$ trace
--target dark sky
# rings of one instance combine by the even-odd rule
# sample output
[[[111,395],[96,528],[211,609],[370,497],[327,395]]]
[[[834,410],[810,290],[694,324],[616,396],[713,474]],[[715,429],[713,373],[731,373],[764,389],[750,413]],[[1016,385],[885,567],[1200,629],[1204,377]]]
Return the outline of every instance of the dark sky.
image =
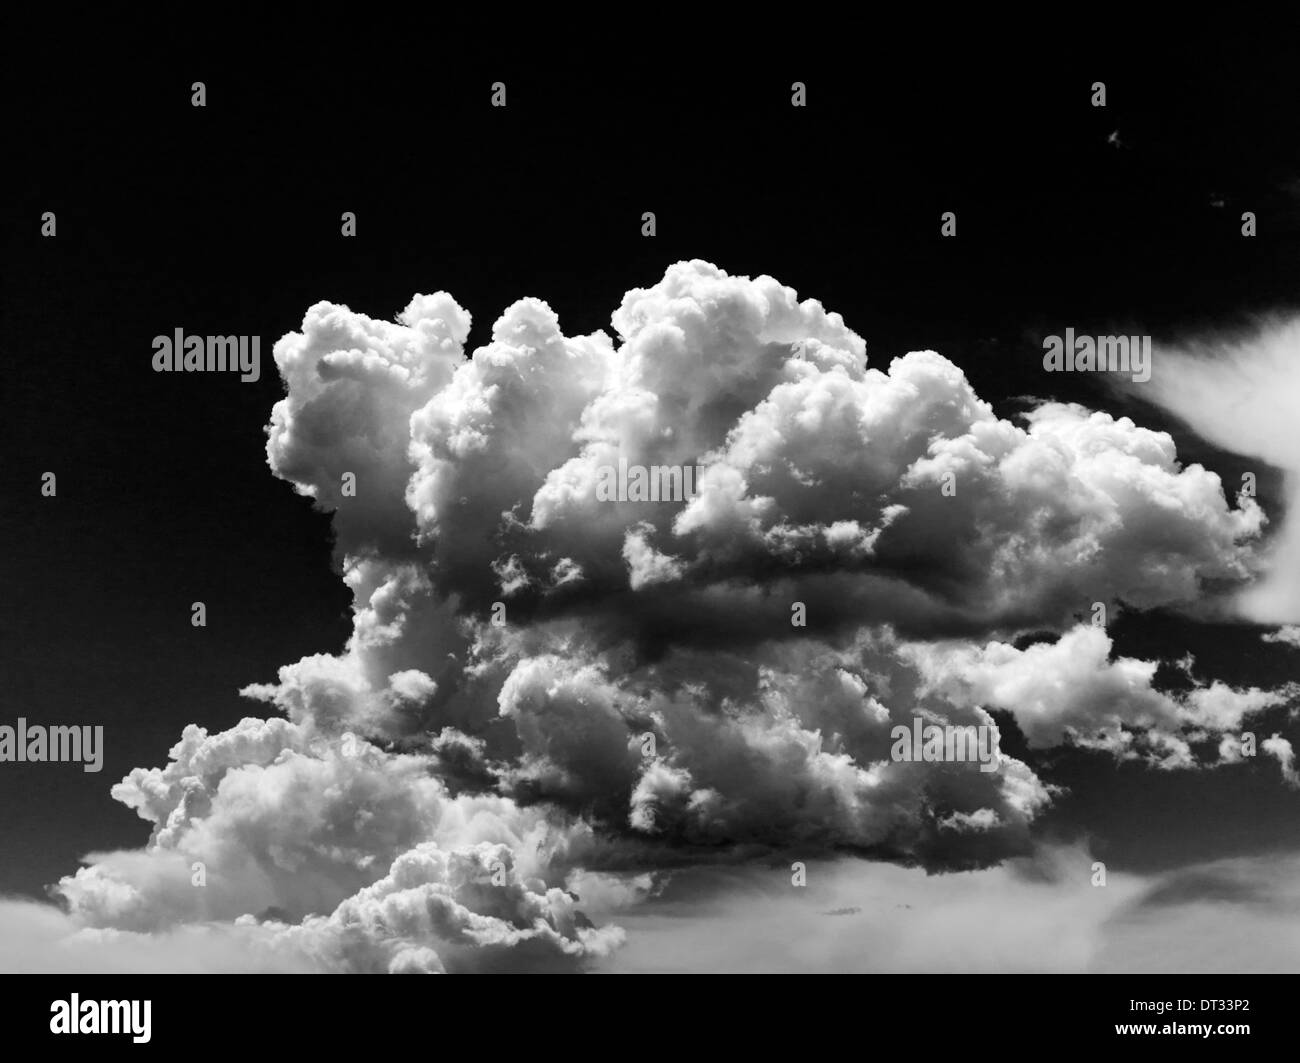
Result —
[[[148,829],[107,792],[131,767],[161,765],[187,722],[218,730],[265,709],[235,693],[305,655],[338,650],[349,633],[349,594],[331,569],[329,522],[266,468],[263,427],[281,390],[269,349],[319,299],[389,319],[416,293],[447,289],[474,315],[471,350],[510,301],[529,294],[549,301],[568,336],[604,328],[626,289],[654,283],[672,261],[700,256],[735,274],[768,273],[843,315],[879,366],[910,349],[937,348],[1005,415],[1026,390],[1045,395],[1039,337],[1058,328],[1171,336],[1300,305],[1300,109],[1292,21],[1240,39],[1218,30],[1167,41],[1069,30],[1032,42],[1003,33],[978,46],[957,26],[898,35],[830,24],[797,32],[766,24],[728,48],[650,34],[634,62],[621,55],[619,30],[549,50],[516,29],[509,45],[480,45],[445,25],[426,35],[400,24],[380,46],[356,45],[340,25],[333,50],[214,41],[161,44],[132,30],[111,48],[69,44],[60,32],[8,41],[2,323],[5,357],[0,420],[0,721],[104,724],[108,749],[99,775],[71,766],[0,765],[0,891],[38,894],[89,850],[142,844]],[[1040,822],[1042,832],[1088,833],[1101,855],[1135,869],[1298,843],[1297,795],[1280,787],[1273,762],[1235,773],[1165,774],[1059,753],[1034,768],[1073,792]],[[1116,626],[1117,652],[1168,658],[1195,651],[1204,676],[1267,687],[1287,678],[1287,652],[1245,627],[1217,629],[1160,616]],[[263,376],[257,383],[151,372],[152,336],[182,327],[189,333],[261,335]],[[1180,453],[1238,482],[1244,462],[1194,441],[1154,410],[1131,409],[1146,424],[1175,431]],[[1054,397],[1118,406],[1088,380],[1056,376]],[[358,238],[339,237],[341,211],[357,212]],[[958,238],[939,238],[940,214],[957,212]],[[1241,211],[1257,212],[1259,236],[1240,237]],[[507,82],[509,107],[488,106],[494,80]],[[790,107],[792,81],[807,82],[808,107]],[[40,475],[57,472],[58,498],[40,497]],[[207,603],[208,627],[190,626],[190,602]],[[207,108],[190,107],[192,81],[207,83]],[[39,236],[44,210],[57,212],[57,238]],[[1092,82],[1106,82],[1108,107],[1090,107]],[[645,210],[657,213],[658,235],[640,236]],[[1277,481],[1260,469],[1262,502]]]

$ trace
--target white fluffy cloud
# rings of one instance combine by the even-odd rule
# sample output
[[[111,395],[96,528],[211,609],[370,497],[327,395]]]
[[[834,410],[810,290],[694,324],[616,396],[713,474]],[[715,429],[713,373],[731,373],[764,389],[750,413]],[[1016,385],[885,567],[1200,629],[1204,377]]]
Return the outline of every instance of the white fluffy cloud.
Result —
[[[540,959],[577,958],[607,950],[620,940],[617,928],[592,928],[563,887],[576,856],[592,845],[587,827],[492,794],[452,797],[433,773],[429,756],[386,753],[363,741],[318,737],[310,728],[280,719],[246,719],[229,731],[211,736],[191,725],[164,769],[136,769],[113,793],[155,826],[145,850],[92,855],[90,865],[60,881],[58,892],[85,925],[140,933],[169,932],[180,924],[238,924],[273,951],[282,946],[326,969],[471,969],[488,957],[475,958],[475,947],[520,945]]]
[[[188,726],[165,768],[136,769],[112,793],[153,827],[143,850],[93,854],[57,887],[77,928],[129,942],[200,939],[247,948],[254,962],[324,970],[428,971],[571,966],[605,958],[623,939],[618,916],[659,889],[662,870],[799,849],[810,857],[848,851],[944,870],[983,868],[1031,851],[1031,825],[1054,793],[1026,764],[1004,753],[995,772],[969,763],[894,762],[890,730],[918,719],[997,729],[989,708],[1010,710],[1035,750],[1075,740],[1171,767],[1196,764],[1189,743],[1234,730],[1281,695],[1209,683],[1176,698],[1153,687],[1156,662],[1114,658],[1106,634],[1084,627],[1021,651],[1000,639],[1030,627],[1063,629],[1092,603],[1192,608],[1213,586],[1242,587],[1253,575],[1263,512],[1251,498],[1229,503],[1215,474],[1179,463],[1170,436],[1073,405],[1042,404],[1017,424],[997,418],[953,363],[926,350],[868,369],[864,342],[837,316],[768,277],[738,278],[700,261],[674,264],[654,287],[630,291],[611,319],[615,336],[566,337],[548,305],[530,297],[505,309],[486,344],[466,354],[471,316],[446,293],[416,297],[393,324],[321,302],[274,349],[287,394],[272,411],[267,450],[271,470],[333,514],[338,560],[354,601],[354,632],[342,652],[314,654],[243,690],[284,717],[246,720],[220,735]],[[697,495],[677,501],[599,501],[600,468],[620,463],[701,467]],[[1280,736],[1264,747],[1290,772],[1289,748]]]
[[[1286,625],[1273,632],[1268,632],[1261,636],[1264,641],[1270,643],[1280,643],[1300,648],[1300,625]]]
[[[288,394],[272,410],[267,451],[274,470],[334,514],[336,533],[349,552],[405,553],[414,525],[403,499],[408,474],[405,458],[410,443],[409,416],[447,386],[461,362],[472,319],[448,294],[414,297],[395,323],[374,320],[325,301],[308,309],[300,333],[289,333],[274,346],[274,357]],[[347,504],[344,476],[354,475],[356,505]]]
[[[901,646],[900,654],[917,667],[923,678],[922,689],[956,705],[1010,710],[1032,748],[1049,748],[1066,743],[1107,751],[1122,759],[1142,759],[1164,768],[1186,768],[1238,761],[1239,737],[1249,717],[1285,703],[1297,693],[1292,685],[1270,690],[1234,688],[1216,679],[1174,696],[1153,685],[1159,662],[1112,656],[1113,642],[1102,628],[1079,624],[1053,643],[1037,643],[1022,649],[997,641],[980,646],[964,642],[914,643]],[[1216,760],[1197,761],[1188,744],[1215,737],[1221,740]]]

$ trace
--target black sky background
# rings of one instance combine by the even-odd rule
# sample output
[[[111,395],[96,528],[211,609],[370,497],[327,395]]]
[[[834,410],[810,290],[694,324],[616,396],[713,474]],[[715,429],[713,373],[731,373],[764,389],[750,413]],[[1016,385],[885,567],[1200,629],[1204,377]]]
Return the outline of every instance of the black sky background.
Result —
[[[88,850],[142,845],[148,827],[107,793],[132,767],[161,765],[187,722],[219,730],[266,708],[235,693],[305,655],[339,650],[350,631],[349,595],[331,567],[328,520],[268,471],[263,427],[282,392],[270,349],[320,299],[390,320],[416,293],[448,289],[474,316],[471,351],[514,299],[546,299],[569,336],[604,328],[626,289],[654,284],[673,261],[700,256],[735,274],[769,274],[844,315],[879,368],[907,350],[934,348],[957,363],[1003,416],[1026,394],[1081,400],[1174,432],[1183,461],[1202,461],[1233,485],[1250,468],[1272,513],[1278,478],[1256,462],[1212,450],[1151,409],[1123,405],[1085,377],[1043,374],[1041,336],[1065,329],[1175,336],[1245,323],[1251,314],[1300,307],[1300,100],[1296,19],[1169,38],[1091,22],[1035,33],[1001,26],[790,25],[756,12],[709,37],[681,14],[675,31],[608,27],[553,43],[514,23],[477,36],[441,21],[395,23],[373,41],[330,27],[326,44],[189,30],[125,15],[110,37],[73,42],[57,23],[9,32],[5,44],[5,198],[0,305],[0,722],[105,725],[105,770],[91,775],[76,765],[0,765],[0,891],[37,895]],[[1073,792],[1041,821],[1044,834],[1089,832],[1097,851],[1119,866],[1144,869],[1300,843],[1300,795],[1282,788],[1274,761],[1223,773],[1160,773],[1059,752],[1035,767]],[[1259,642],[1257,629],[1147,616],[1115,624],[1118,651],[1155,658],[1197,654],[1200,675],[1260,687],[1298,677],[1300,653]],[[175,330],[262,336],[262,378],[153,373],[151,337]],[[1241,238],[1241,211],[1257,212],[1259,236]],[[940,238],[940,214],[957,212],[958,237]],[[342,211],[357,212],[358,237],[339,236]],[[207,603],[208,627],[190,626],[190,602]],[[58,498],[40,497],[42,472],[58,474]],[[495,80],[508,84],[508,107],[488,106]],[[57,212],[57,238],[39,236],[44,210]],[[1107,83],[1108,107],[1090,106],[1092,81]],[[808,107],[789,106],[794,80],[807,83]],[[190,107],[194,80],[207,83],[207,108]],[[645,210],[657,213],[658,235],[640,236]]]

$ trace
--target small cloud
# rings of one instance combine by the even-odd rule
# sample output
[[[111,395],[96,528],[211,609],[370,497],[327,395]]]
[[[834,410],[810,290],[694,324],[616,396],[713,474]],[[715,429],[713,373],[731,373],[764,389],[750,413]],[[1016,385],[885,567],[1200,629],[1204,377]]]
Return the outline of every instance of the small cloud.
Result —
[[[1280,643],[1300,649],[1300,625],[1284,625],[1275,631],[1264,633],[1261,637],[1265,643]]]

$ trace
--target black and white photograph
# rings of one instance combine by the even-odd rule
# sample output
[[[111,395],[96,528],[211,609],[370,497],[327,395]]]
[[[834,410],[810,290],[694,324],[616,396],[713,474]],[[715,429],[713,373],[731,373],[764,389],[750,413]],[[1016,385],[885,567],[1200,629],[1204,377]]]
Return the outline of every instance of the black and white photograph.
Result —
[[[622,1033],[695,1009],[674,982],[528,982],[529,1012],[465,988],[426,997],[415,981],[306,980],[308,974],[702,975],[726,1022],[760,1039],[765,1023],[887,1002],[899,1027],[973,1023],[960,998],[1014,998],[1022,1032],[1067,1043],[1274,1051],[1289,1032],[1300,947],[1300,18],[1180,12],[1187,32],[1101,17],[923,16],[893,25],[870,11],[668,9],[458,14],[394,10],[286,17],[199,12],[15,18],[4,35],[5,202],[0,227],[0,982],[4,1028],[35,1050],[305,1044],[288,1011],[441,1007],[481,1030],[623,1007]],[[217,1016],[263,998],[285,1011],[251,1042]]]

